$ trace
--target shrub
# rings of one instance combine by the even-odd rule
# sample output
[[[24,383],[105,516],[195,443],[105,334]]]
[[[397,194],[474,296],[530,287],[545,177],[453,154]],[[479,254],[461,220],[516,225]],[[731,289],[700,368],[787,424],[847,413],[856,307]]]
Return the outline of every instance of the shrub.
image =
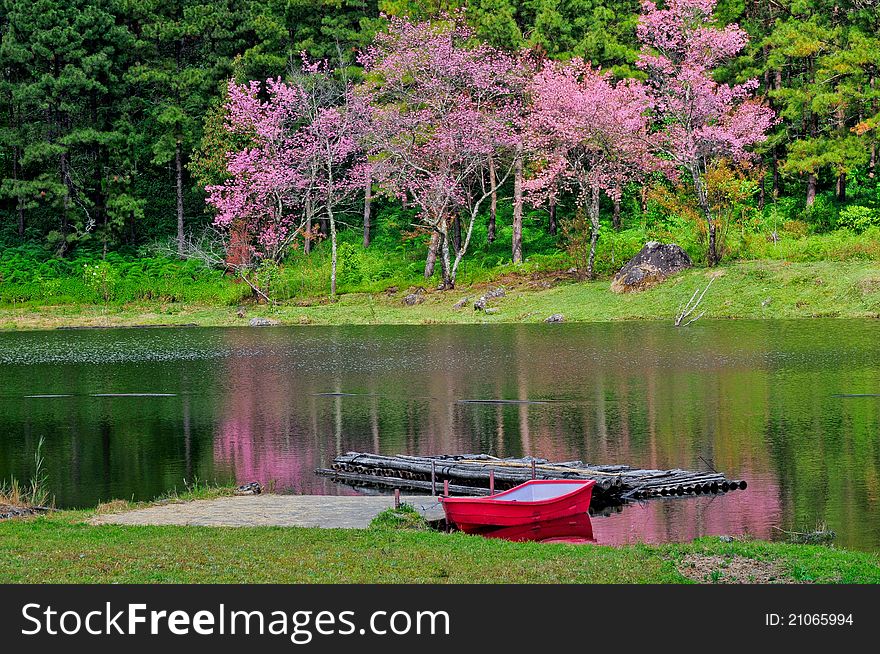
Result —
[[[347,286],[357,284],[363,280],[362,259],[361,251],[355,245],[345,242],[340,245],[337,254],[337,274],[339,283]]]
[[[113,291],[118,279],[118,271],[106,260],[93,263],[86,263],[83,267],[83,280],[86,286],[102,298],[105,302],[110,300],[113,296]]]
[[[875,227],[880,226],[880,211],[864,206],[855,205],[846,207],[840,211],[838,218],[838,226],[859,233],[870,227]]]
[[[803,238],[809,233],[809,227],[807,223],[801,220],[788,220],[782,224],[782,231],[787,234],[799,238]]]
[[[800,218],[811,225],[815,231],[820,232],[833,230],[837,225],[838,210],[830,196],[826,194],[816,196],[813,204],[802,212]]]

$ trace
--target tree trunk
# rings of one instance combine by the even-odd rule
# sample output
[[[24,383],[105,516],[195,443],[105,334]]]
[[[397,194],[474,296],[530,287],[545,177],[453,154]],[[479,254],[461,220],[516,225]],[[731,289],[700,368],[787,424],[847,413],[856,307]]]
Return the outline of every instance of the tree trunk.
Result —
[[[180,142],[178,141],[175,147],[176,188],[177,231],[177,253],[180,258],[184,258],[184,248],[185,244],[184,225],[183,188],[183,173],[182,156]]]
[[[815,174],[812,173],[808,175],[806,195],[806,207],[808,208],[812,206],[815,200],[818,180]]]
[[[781,183],[779,167],[778,151],[776,145],[773,148],[772,172],[773,176],[772,190],[773,198],[778,199],[781,189]]]
[[[523,193],[522,189],[523,177],[523,161],[522,152],[518,151],[516,155],[514,177],[514,185],[512,239],[512,259],[514,264],[521,264],[523,259],[522,246],[522,227]]]
[[[594,266],[596,249],[600,226],[599,218],[600,204],[600,189],[598,185],[593,184],[590,189],[590,193],[589,216],[591,224],[591,235],[590,250],[586,274],[587,279],[593,279],[594,275]]]
[[[877,157],[877,145],[876,138],[871,142],[870,151],[870,156],[868,168],[868,177],[873,179],[875,176]],[[872,75],[870,79],[870,87],[872,91],[872,96],[876,85],[875,76]],[[875,99],[872,103],[872,109],[876,114],[877,106],[877,102]]]
[[[453,219],[452,223],[453,231],[453,252],[457,255],[461,248],[462,244],[462,236],[461,219],[457,214]]]
[[[489,180],[491,190],[490,213],[487,234],[487,240],[490,245],[496,239],[496,224],[497,202],[496,173],[494,159],[489,158]]]
[[[707,222],[708,240],[707,262],[710,267],[716,266],[720,260],[718,253],[716,236],[716,223],[712,214],[708,199],[708,193],[700,170],[696,167],[691,168],[692,177],[699,205]]]
[[[877,147],[876,142],[871,144],[870,153],[870,157],[868,169],[868,177],[872,179],[875,177],[876,166],[877,156]]]
[[[762,174],[759,184],[758,209],[763,211],[765,204],[765,200],[766,184],[765,175]]]
[[[479,210],[480,202],[474,207],[473,207],[469,216],[469,220],[466,233],[460,248],[456,253],[455,259],[451,267],[450,276],[453,288],[456,282],[458,268],[470,244],[476,219]]]
[[[619,195],[616,195],[613,199],[613,208],[612,221],[613,227],[615,231],[620,231],[621,227],[621,200]]]
[[[137,242],[136,220],[133,212],[129,214],[129,243],[131,246],[135,246]]]
[[[371,212],[372,190],[372,179],[368,176],[366,181],[365,188],[364,210],[363,215],[364,219],[363,234],[363,247],[367,249],[370,245]]]
[[[555,236],[557,235],[558,227],[557,223],[556,206],[556,202],[555,198],[549,201],[549,221],[548,230],[550,235]]]
[[[429,279],[433,276],[439,248],[439,242],[440,234],[436,227],[432,232],[432,234],[428,250],[424,274],[425,279]]]
[[[708,222],[708,236],[709,240],[708,251],[708,265],[712,267],[716,266],[719,262],[720,259],[718,255],[716,237],[717,239],[716,230],[716,225],[714,219]]]
[[[836,185],[836,194],[838,201],[842,202],[846,202],[846,184],[847,182],[846,173],[840,173],[837,178]]]
[[[331,301],[335,301],[336,297],[337,283],[337,246],[335,216],[328,201],[326,210],[331,242],[331,268],[330,291]]]
[[[314,222],[314,207],[311,200],[306,200],[304,208],[306,219],[305,223],[304,248],[304,253],[307,255],[311,253],[312,247],[312,233]]]
[[[24,237],[25,220],[23,200],[18,186],[19,176],[19,168],[20,148],[16,145],[13,149],[13,178],[15,185],[17,221],[17,232],[20,239]]]
[[[71,183],[69,172],[69,166],[66,151],[60,155],[60,163],[62,183],[64,185],[63,208],[61,222],[61,227],[62,235],[66,236],[69,228],[69,216],[71,193],[70,185]],[[67,241],[64,239],[59,249],[58,255],[63,255],[67,248]]]
[[[449,241],[447,226],[445,220],[440,222],[441,230],[439,240],[441,259],[441,277],[442,279],[440,287],[443,290],[450,290],[454,288],[454,284],[452,280],[451,273]]]

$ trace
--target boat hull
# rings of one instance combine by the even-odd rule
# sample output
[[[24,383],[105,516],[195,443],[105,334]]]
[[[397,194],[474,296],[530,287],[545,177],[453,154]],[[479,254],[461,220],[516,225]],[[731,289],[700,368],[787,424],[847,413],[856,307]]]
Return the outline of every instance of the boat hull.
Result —
[[[440,498],[448,521],[454,523],[460,530],[470,533],[489,527],[509,527],[547,521],[588,512],[595,481],[589,480],[533,480],[494,496],[477,498],[464,497]],[[526,500],[518,498],[533,496],[540,499]]]

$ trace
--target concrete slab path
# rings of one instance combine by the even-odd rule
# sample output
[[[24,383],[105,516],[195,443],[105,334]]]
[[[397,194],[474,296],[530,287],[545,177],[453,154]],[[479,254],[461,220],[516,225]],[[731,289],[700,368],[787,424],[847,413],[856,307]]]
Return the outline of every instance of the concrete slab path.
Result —
[[[253,496],[236,496],[157,505],[114,514],[97,515],[91,520],[92,524],[219,526],[236,527],[270,526],[340,528],[362,529],[368,527],[372,519],[383,510],[393,506],[393,497],[385,495],[352,496],[277,495],[265,494]],[[430,521],[443,517],[443,511],[437,498],[429,496],[402,496],[401,501],[412,505]]]

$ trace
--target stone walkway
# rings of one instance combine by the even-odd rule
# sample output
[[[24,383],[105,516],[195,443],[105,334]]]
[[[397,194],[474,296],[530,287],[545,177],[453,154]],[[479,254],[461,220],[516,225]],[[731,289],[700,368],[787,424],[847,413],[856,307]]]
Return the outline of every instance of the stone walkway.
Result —
[[[236,496],[159,505],[113,514],[98,515],[91,520],[92,524],[225,526],[240,527],[270,526],[340,528],[362,529],[368,527],[372,519],[383,510],[393,506],[393,497],[384,495],[364,496],[322,496],[265,494],[254,496]],[[436,498],[428,496],[403,496],[401,501],[412,505],[430,521],[443,517],[443,510]]]

